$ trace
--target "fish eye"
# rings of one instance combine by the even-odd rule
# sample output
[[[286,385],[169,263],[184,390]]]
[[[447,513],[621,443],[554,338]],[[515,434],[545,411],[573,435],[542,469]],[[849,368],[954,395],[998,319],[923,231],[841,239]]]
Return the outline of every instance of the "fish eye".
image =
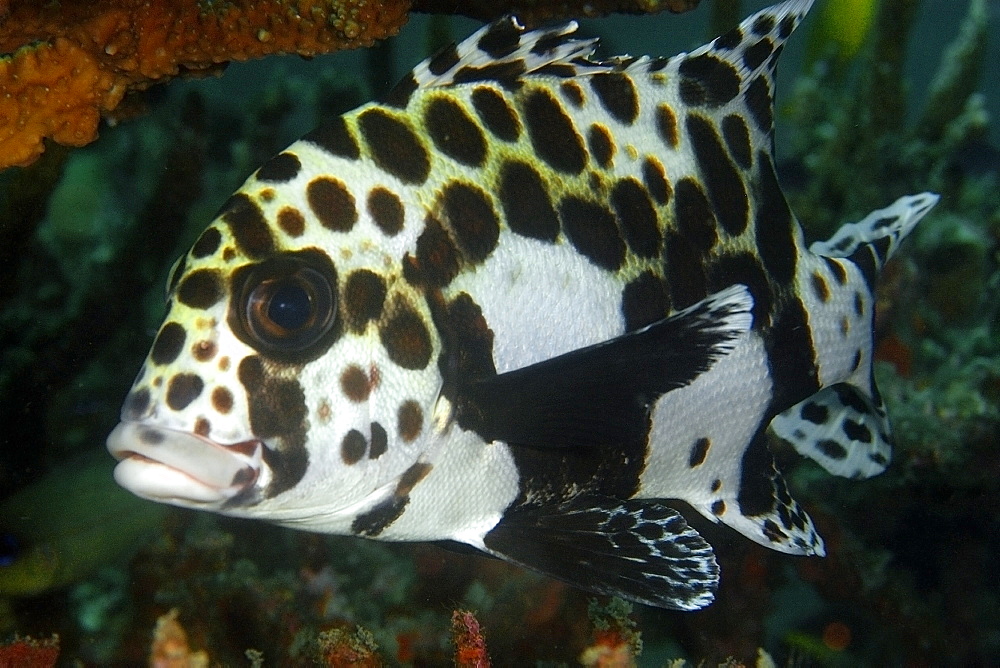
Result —
[[[283,258],[276,261],[263,263],[254,268],[244,284],[242,294],[241,320],[250,342],[264,352],[282,354],[295,353],[309,348],[330,331],[336,319],[335,291],[330,281],[324,273],[295,258]]]

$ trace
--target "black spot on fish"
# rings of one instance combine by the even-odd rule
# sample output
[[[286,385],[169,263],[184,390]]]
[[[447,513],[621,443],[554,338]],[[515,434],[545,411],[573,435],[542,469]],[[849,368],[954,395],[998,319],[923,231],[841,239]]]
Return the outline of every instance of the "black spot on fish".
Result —
[[[517,27],[512,20],[500,20],[493,23],[479,39],[477,43],[478,48],[494,59],[499,59],[509,55],[515,51],[519,44],[521,31]]]
[[[250,258],[258,258],[272,253],[274,249],[273,241],[268,224],[259,206],[246,193],[237,193],[229,198],[222,210],[221,217],[229,225],[237,246]]]
[[[420,316],[410,305],[403,301],[399,301],[392,307],[384,324],[380,328],[380,339],[391,360],[406,369],[419,370],[426,368],[431,356],[432,348],[431,338],[426,326]]]
[[[416,401],[408,400],[403,402],[398,411],[397,416],[397,427],[399,436],[403,441],[408,443],[414,441],[420,435],[423,425],[423,413],[419,405]]]
[[[617,271],[624,261],[626,248],[617,228],[612,212],[600,204],[571,195],[564,198],[558,206],[564,232],[575,248],[597,266],[612,271]]]
[[[664,282],[651,271],[646,270],[627,284],[623,290],[621,309],[626,331],[634,331],[665,318],[669,310],[669,300]]]
[[[442,49],[432,57],[428,63],[428,69],[433,75],[438,76],[442,75],[459,63],[460,59],[456,44],[454,43]]]
[[[482,262],[497,246],[499,235],[499,221],[490,197],[477,186],[467,183],[455,181],[446,185],[441,195],[441,203],[445,221],[454,233],[459,248],[468,260],[475,263]]]
[[[486,159],[486,142],[482,131],[459,104],[447,97],[439,96],[431,100],[424,112],[424,120],[427,130],[435,145],[441,152],[459,162],[472,167],[481,167]]]
[[[737,47],[742,43],[743,39],[742,31],[738,26],[716,39],[713,43],[714,49],[728,51]]]
[[[706,437],[697,439],[691,449],[688,463],[690,468],[694,468],[704,463],[711,445],[711,441]]]
[[[419,275],[411,277],[407,275],[408,280],[414,281],[428,285],[442,287],[450,283],[458,273],[459,267],[459,257],[458,250],[440,222],[435,218],[428,215],[423,232],[417,239],[416,256],[416,269]]]
[[[699,56],[689,57],[681,61],[678,71],[681,77],[679,91],[682,101],[689,106],[707,106],[713,108],[729,103],[740,91],[740,76],[734,67],[726,61],[709,54],[704,54]]]
[[[142,389],[130,392],[126,399],[122,412],[122,420],[138,420],[145,414],[149,407],[151,398],[150,392],[146,387]]]
[[[692,178],[686,177],[676,183],[674,195],[674,209],[677,228],[694,250],[701,254],[707,253],[718,240],[716,219],[712,209],[699,183]]]
[[[761,74],[753,80],[747,88],[744,94],[744,100],[759,130],[766,134],[771,132],[773,124],[773,108],[770,87],[766,78]]]
[[[508,161],[501,167],[499,197],[507,224],[513,232],[528,237],[553,242],[559,234],[559,221],[542,178],[534,167],[526,163],[518,161]]]
[[[158,365],[164,365],[169,364],[176,360],[182,349],[186,338],[186,333],[183,326],[175,322],[168,322],[162,327],[155,340],[151,349],[150,356],[153,362]]]
[[[676,116],[671,107],[665,104],[659,104],[656,110],[656,124],[658,133],[668,148],[675,149],[678,147],[679,140],[677,122]]]
[[[826,406],[810,401],[806,401],[802,406],[800,410],[800,415],[802,419],[817,425],[822,425],[829,419],[829,411]]]
[[[828,286],[823,276],[816,271],[811,274],[811,284],[815,295],[819,301],[824,303],[829,301],[831,294]]]
[[[774,390],[772,405],[774,412],[782,412],[805,397],[815,394],[820,389],[815,361],[815,350],[805,309],[800,299],[793,298],[786,301],[778,310],[774,317],[773,326],[765,337],[765,348],[768,357]]]
[[[579,84],[575,81],[564,81],[560,86],[560,91],[565,99],[576,108],[581,108],[584,103],[584,98],[583,91]]]
[[[589,78],[590,85],[597,95],[602,105],[609,114],[623,124],[630,125],[637,119],[639,109],[637,93],[634,85],[629,76],[621,72],[596,73]]]
[[[198,269],[186,275],[178,286],[177,295],[178,301],[192,308],[205,310],[216,304],[222,298],[223,290],[220,276],[217,271],[209,269]]]
[[[360,157],[360,149],[357,142],[348,127],[343,117],[338,116],[329,120],[305,135],[303,139],[316,145],[334,155],[340,157],[355,160]]]
[[[351,429],[344,437],[342,441],[340,450],[343,463],[347,465],[351,465],[355,464],[363,458],[367,450],[367,443],[363,434],[359,431],[355,429]]]
[[[730,154],[735,162],[744,169],[750,170],[752,164],[752,160],[749,130],[743,118],[735,114],[730,114],[723,119],[722,126],[723,137]]]
[[[480,119],[489,131],[502,140],[512,142],[517,140],[521,131],[520,123],[515,112],[500,93],[486,86],[480,86],[475,89],[471,96],[473,106]]]
[[[577,132],[572,121],[564,112],[557,101],[546,90],[538,89],[529,93],[524,103],[524,118],[532,144],[539,157],[555,170],[571,174],[578,174],[584,169],[586,162],[586,155],[581,137]]]
[[[389,237],[394,236],[402,230],[404,222],[404,207],[398,195],[383,187],[377,186],[369,192],[367,200],[367,210],[378,228]]]
[[[870,444],[873,439],[873,435],[870,429],[864,424],[845,418],[842,424],[842,429],[847,437],[854,441]]]
[[[590,151],[594,158],[601,167],[606,169],[610,167],[615,148],[611,135],[606,127],[597,123],[593,123],[588,130],[588,144]]]
[[[381,316],[387,291],[384,279],[370,270],[364,269],[358,269],[349,275],[344,285],[343,292],[343,305],[346,324],[353,332],[360,333],[364,331],[369,322],[377,320]]]
[[[795,17],[788,15],[783,18],[779,26],[779,38],[783,40],[787,39],[793,31],[795,26]]]
[[[610,201],[617,216],[626,242],[633,252],[641,257],[654,258],[660,254],[662,237],[658,224],[658,218],[649,195],[641,184],[633,178],[619,180],[611,190]]]
[[[762,36],[767,34],[773,30],[775,26],[775,20],[773,16],[765,14],[757,18],[752,27],[753,32],[758,36]]]
[[[774,46],[771,40],[767,38],[762,38],[744,51],[743,58],[744,65],[750,70],[755,70],[764,63],[774,50]]]
[[[297,156],[291,153],[284,152],[275,156],[263,164],[257,172],[256,178],[261,181],[280,183],[284,183],[293,179],[297,176],[301,168],[301,163]]]
[[[185,408],[201,394],[204,384],[200,376],[189,373],[181,373],[175,375],[170,379],[166,395],[166,403],[173,411],[180,411]]]
[[[371,442],[369,452],[369,459],[377,459],[388,450],[388,440],[387,433],[380,423],[376,422],[371,422],[370,426],[371,432]]]
[[[354,197],[344,183],[338,179],[327,176],[321,176],[311,180],[307,187],[307,198],[311,209],[322,225],[327,229],[338,232],[349,232],[358,218]]]
[[[298,209],[291,207],[283,207],[278,213],[277,220],[278,226],[287,234],[292,237],[297,237],[303,234],[305,227],[305,220],[302,214]]]
[[[197,259],[204,258],[210,256],[216,252],[221,242],[221,234],[217,228],[213,227],[209,227],[201,234],[191,250],[191,256]]]
[[[671,188],[666,178],[665,171],[662,165],[656,158],[649,156],[644,160],[642,170],[643,180],[649,193],[658,205],[664,205],[668,203],[671,195]]]
[[[699,115],[692,114],[687,117],[686,126],[698,165],[708,192],[709,199],[721,225],[731,236],[738,236],[744,232],[749,222],[749,200],[743,180],[728,156],[722,144],[721,139],[710,121]]]
[[[831,439],[823,439],[816,442],[816,447],[822,454],[831,459],[842,460],[846,458],[848,453],[842,445],[836,441]]]
[[[847,274],[841,260],[837,258],[833,258],[825,256],[820,256],[825,262],[839,285],[843,285],[846,284]]]
[[[430,165],[428,153],[417,137],[407,125],[378,107],[367,109],[358,116],[358,125],[378,167],[407,183],[420,185],[425,181],[429,173]]]
[[[400,109],[406,109],[413,94],[418,89],[419,85],[413,73],[410,72],[394,86],[382,97],[382,101],[388,105]]]
[[[525,63],[520,59],[510,61],[494,63],[481,66],[462,66],[452,77],[453,82],[457,84],[491,80],[495,81],[508,90],[515,91],[521,87],[521,77],[525,72]]]

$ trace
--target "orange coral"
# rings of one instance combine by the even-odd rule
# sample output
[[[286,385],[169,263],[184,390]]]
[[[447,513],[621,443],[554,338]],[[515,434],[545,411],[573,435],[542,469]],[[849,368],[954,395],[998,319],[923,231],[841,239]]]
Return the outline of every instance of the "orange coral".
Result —
[[[31,163],[43,152],[43,137],[76,147],[94,140],[100,115],[116,108],[127,91],[143,88],[187,70],[200,70],[232,60],[245,60],[275,53],[294,53],[307,56],[366,45],[395,33],[405,21],[410,0],[233,0],[201,3],[196,0],[71,0],[43,3],[32,0],[0,0],[0,54],[0,89],[0,168]]]

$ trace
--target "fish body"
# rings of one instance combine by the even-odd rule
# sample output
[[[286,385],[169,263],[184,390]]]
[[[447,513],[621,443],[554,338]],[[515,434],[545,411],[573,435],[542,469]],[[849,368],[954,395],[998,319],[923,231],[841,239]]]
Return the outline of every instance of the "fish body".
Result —
[[[262,166],[228,202],[170,275],[168,313],[108,442],[120,484],[147,498],[306,529],[389,540],[458,542],[592,590],[668,608],[693,609],[710,603],[720,575],[710,546],[669,503],[675,499],[765,545],[793,554],[823,554],[823,544],[806,512],[790,496],[765,444],[768,427],[835,474],[873,476],[889,462],[889,425],[871,377],[873,283],[884,260],[937,199],[931,193],[906,197],[808,249],[777,182],[772,155],[774,71],[777,55],[811,2],[792,0],[763,11],[699,50],[667,59],[642,57],[591,61],[594,40],[573,39],[574,24],[527,32],[513,19],[500,20],[417,66],[386,98],[329,121]]]

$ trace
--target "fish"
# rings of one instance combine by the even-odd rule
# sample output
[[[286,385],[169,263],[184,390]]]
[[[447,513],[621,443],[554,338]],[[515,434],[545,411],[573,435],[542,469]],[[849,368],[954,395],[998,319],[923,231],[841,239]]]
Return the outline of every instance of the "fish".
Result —
[[[527,31],[514,17],[502,18],[420,63],[384,97],[329,120],[262,165],[227,202],[169,275],[167,314],[107,441],[119,484],[144,498],[311,531],[383,540],[434,542],[497,557],[591,591],[662,608],[694,610],[712,602],[721,576],[713,548],[680,511],[695,513],[782,553],[823,556],[824,545],[807,511],[792,498],[766,444],[772,433],[834,474],[862,479],[883,471],[891,457],[891,429],[872,375],[874,288],[880,268],[938,199],[932,192],[906,196],[808,247],[778,182],[774,165],[774,73],[779,53],[812,2],[791,0],[763,10],[703,47],[672,57],[592,58],[596,40],[575,38],[576,22]]]

